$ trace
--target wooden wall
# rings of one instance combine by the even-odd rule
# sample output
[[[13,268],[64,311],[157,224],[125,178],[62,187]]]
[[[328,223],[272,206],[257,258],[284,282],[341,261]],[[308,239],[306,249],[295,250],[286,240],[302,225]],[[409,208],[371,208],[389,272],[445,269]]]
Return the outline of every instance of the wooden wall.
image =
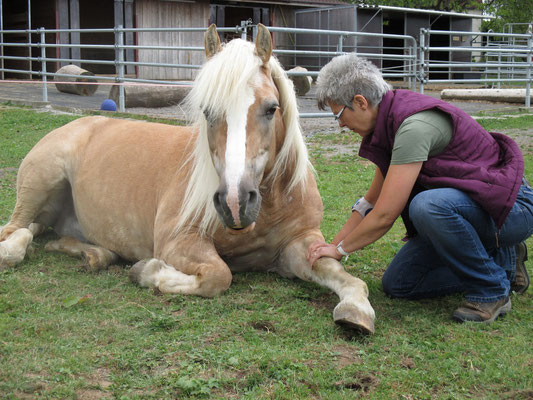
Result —
[[[175,28],[186,27],[208,27],[210,12],[208,0],[202,0],[195,3],[153,0],[137,0],[135,4],[137,28],[155,28],[171,27]],[[166,33],[140,32],[137,38],[137,44],[141,46],[146,45],[173,46],[188,46],[203,47],[203,33]],[[203,64],[205,57],[203,51],[172,51],[150,50],[138,50],[138,62],[189,64],[196,65]],[[163,68],[145,67],[139,66],[138,71],[138,77],[144,79],[175,80],[193,80],[198,70],[178,68]]]

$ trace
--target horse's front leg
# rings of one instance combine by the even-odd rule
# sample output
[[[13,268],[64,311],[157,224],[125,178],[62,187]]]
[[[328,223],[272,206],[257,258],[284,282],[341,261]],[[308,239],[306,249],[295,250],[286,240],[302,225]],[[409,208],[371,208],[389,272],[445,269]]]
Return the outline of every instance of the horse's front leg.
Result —
[[[130,270],[130,279],[142,286],[156,288],[163,293],[175,293],[197,295],[204,297],[213,297],[222,293],[231,285],[232,275],[227,265],[218,255],[212,243],[197,236],[189,236],[185,238],[181,237],[171,240],[157,247],[161,248],[155,252],[155,258],[139,261]]]
[[[332,290],[338,295],[340,301],[333,311],[333,318],[336,323],[350,328],[359,330],[364,333],[374,333],[375,313],[368,299],[368,289],[366,283],[360,279],[353,276],[344,270],[343,266],[336,260],[328,257],[318,259],[311,268],[306,258],[306,253],[310,244],[320,237],[320,233],[314,232],[309,235],[291,242],[282,252],[280,262],[279,273],[285,276],[296,276],[303,280],[315,282]]]

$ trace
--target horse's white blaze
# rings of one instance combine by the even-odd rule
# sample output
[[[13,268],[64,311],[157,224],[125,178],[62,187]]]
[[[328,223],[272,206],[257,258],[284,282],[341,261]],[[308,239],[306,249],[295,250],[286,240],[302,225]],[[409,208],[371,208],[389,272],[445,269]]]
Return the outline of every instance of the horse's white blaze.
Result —
[[[242,96],[236,103],[229,106],[226,114],[227,130],[227,137],[225,157],[225,178],[228,190],[226,201],[231,211],[236,226],[240,226],[239,205],[239,185],[245,171],[246,159],[246,130],[248,110],[255,100],[253,90],[249,87],[245,96]]]

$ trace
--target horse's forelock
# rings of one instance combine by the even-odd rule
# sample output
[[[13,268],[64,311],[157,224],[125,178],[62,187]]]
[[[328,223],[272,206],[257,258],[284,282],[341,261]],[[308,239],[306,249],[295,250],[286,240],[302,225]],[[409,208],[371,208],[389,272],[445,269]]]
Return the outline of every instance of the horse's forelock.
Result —
[[[201,115],[205,112],[212,118],[222,117],[226,112],[228,107],[244,94],[250,80],[256,73],[262,61],[254,53],[254,45],[241,39],[236,39],[223,46],[222,50],[207,61],[199,73],[195,81],[194,86],[186,100],[186,104],[193,123],[197,123],[205,117]]]
[[[176,228],[176,233],[193,224],[198,227],[201,234],[211,233],[220,224],[211,198],[218,187],[219,179],[212,162],[207,137],[207,124],[205,114],[212,118],[223,117],[229,106],[245,93],[252,77],[257,73],[262,62],[254,53],[254,45],[238,38],[226,44],[221,51],[208,60],[196,78],[194,86],[186,100],[188,111],[193,124],[199,128],[194,152],[191,156],[192,169],[179,222]],[[308,169],[312,168],[308,160],[307,151],[299,125],[297,103],[292,83],[275,57],[271,57],[269,64],[273,80],[280,94],[280,108],[282,109],[285,128],[285,140],[270,174],[265,179],[272,183],[283,174],[291,173],[291,179],[287,188],[287,192],[301,185],[304,190]]]

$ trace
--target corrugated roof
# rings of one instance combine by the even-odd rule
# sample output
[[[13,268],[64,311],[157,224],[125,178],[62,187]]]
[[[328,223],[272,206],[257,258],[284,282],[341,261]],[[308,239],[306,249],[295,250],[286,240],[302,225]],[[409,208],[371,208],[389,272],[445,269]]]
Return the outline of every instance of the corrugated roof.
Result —
[[[257,3],[261,3],[276,4],[290,6],[300,7],[304,6],[309,7],[328,7],[342,5],[348,5],[348,3],[338,0],[271,0],[273,1],[267,0],[234,0],[234,2],[239,3],[248,3],[252,2]]]

